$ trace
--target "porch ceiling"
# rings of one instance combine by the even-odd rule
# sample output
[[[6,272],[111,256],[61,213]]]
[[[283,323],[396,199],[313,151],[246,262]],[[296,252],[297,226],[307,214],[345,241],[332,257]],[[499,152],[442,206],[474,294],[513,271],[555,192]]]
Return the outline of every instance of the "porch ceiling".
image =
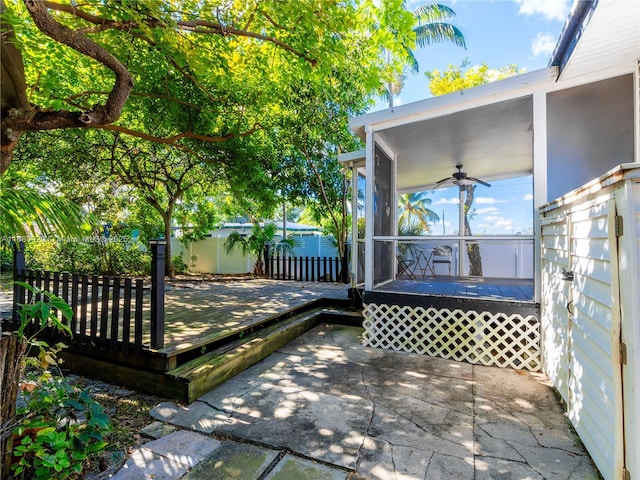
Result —
[[[532,104],[531,95],[520,98],[499,102],[439,117],[398,126],[376,132],[377,138],[383,141],[397,156],[397,186],[399,193],[431,189],[438,180],[451,176],[457,164],[462,164],[468,175],[488,181],[531,174],[533,166]]]

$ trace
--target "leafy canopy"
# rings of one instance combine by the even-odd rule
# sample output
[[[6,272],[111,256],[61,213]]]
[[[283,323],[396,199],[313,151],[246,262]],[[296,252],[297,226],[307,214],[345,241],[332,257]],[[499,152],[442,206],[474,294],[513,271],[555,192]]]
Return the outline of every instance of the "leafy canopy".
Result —
[[[48,2],[37,0],[7,5],[0,0],[3,13],[3,72],[1,150],[0,174],[8,167],[14,149],[24,132],[72,128],[96,128],[112,130],[188,150],[197,142],[217,143],[250,135],[273,124],[287,102],[285,85],[306,82],[322,88],[346,71],[366,91],[374,91],[405,64],[406,46],[415,44],[412,14],[403,8],[403,1],[267,0],[159,0],[152,2],[101,0]],[[382,48],[393,53],[394,62],[382,62],[379,55]]]

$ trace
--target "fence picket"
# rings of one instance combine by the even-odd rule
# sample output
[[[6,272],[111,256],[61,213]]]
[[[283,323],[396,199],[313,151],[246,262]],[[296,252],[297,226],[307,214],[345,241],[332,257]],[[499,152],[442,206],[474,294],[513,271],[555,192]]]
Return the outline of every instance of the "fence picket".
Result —
[[[72,287],[71,296],[71,306],[73,314],[71,321],[71,330],[74,336],[77,335],[78,323],[78,287],[80,283],[80,277],[77,273],[73,273],[71,279],[71,289]]]
[[[14,280],[21,281],[37,289],[62,298],[70,307],[72,314],[71,319],[61,318],[61,311],[51,310],[65,324],[71,328],[72,337],[68,338],[61,332],[47,327],[41,334],[50,340],[64,337],[70,344],[84,349],[87,345],[98,346],[110,351],[130,353],[134,344],[136,355],[144,355],[145,348],[159,349],[164,346],[164,241],[157,241],[152,246],[152,256],[154,260],[152,267],[150,317],[145,319],[145,311],[144,280],[127,278],[60,272],[25,270],[24,265],[24,247],[14,249]],[[31,303],[45,300],[43,296],[14,283],[12,328],[17,329],[19,325],[19,304]],[[40,326],[34,319],[25,327],[25,334],[30,335],[38,331]],[[142,338],[148,325],[151,336],[150,342],[147,346]],[[132,316],[134,324],[132,328]]]
[[[80,333],[82,337],[86,337],[87,333],[87,308],[89,299],[88,294],[88,289],[89,279],[88,275],[85,274],[81,276],[82,281],[81,288],[81,293],[80,302],[81,306],[80,327]]]
[[[124,285],[124,302],[123,306],[122,339],[123,352],[126,354],[129,350],[130,338],[130,331],[131,309],[131,298],[132,282],[131,278],[125,278]]]
[[[344,260],[339,257],[333,257],[285,256],[275,255],[268,258],[268,267],[266,274],[268,278],[284,280],[320,282],[331,282],[348,283],[348,278],[341,274],[341,270]]]
[[[119,314],[120,292],[120,278],[116,276],[113,280],[112,299],[111,329],[110,336],[110,348],[115,351],[117,348],[118,337],[119,321]]]
[[[90,340],[93,345],[96,345],[98,326],[98,302],[99,282],[99,278],[97,275],[93,275],[91,285],[91,309],[90,332]]]
[[[108,322],[109,314],[109,294],[111,277],[103,276],[102,281],[101,301],[100,320],[100,325],[99,329],[100,333],[99,340],[100,344],[103,345],[107,343]]]
[[[142,349],[142,338],[143,316],[143,280],[139,279],[136,282],[136,301],[135,312],[134,333],[135,345],[136,351],[140,352]]]

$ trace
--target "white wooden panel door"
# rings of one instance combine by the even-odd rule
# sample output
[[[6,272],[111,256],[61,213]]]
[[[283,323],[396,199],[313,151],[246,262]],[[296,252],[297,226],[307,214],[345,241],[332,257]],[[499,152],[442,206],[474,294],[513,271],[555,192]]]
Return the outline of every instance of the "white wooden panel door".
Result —
[[[542,272],[541,313],[541,350],[544,371],[548,375],[565,402],[569,403],[569,387],[568,387],[570,356],[569,335],[571,318],[567,308],[571,301],[571,284],[563,279],[563,270],[570,271],[569,260],[569,240],[568,236],[569,226],[568,216],[563,212],[541,220],[541,268]]]
[[[568,325],[568,415],[596,464],[606,479],[621,479],[624,462],[622,384],[619,346],[620,342],[620,313],[617,257],[617,241],[615,229],[615,200],[606,197],[600,202],[588,203],[587,208],[572,211],[569,216],[568,232],[569,266],[574,275],[569,294],[571,304]]]

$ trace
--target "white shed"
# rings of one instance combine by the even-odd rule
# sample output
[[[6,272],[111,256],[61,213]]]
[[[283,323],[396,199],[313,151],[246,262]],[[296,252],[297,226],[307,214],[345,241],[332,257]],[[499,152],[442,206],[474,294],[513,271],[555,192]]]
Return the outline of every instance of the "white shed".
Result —
[[[640,451],[640,380],[640,164],[628,164],[619,167],[578,189],[540,208],[541,215],[542,293],[541,315],[543,368],[566,403],[569,417],[604,477],[614,479],[623,478],[625,447],[627,454],[627,470],[639,473],[638,456],[631,453]]]

